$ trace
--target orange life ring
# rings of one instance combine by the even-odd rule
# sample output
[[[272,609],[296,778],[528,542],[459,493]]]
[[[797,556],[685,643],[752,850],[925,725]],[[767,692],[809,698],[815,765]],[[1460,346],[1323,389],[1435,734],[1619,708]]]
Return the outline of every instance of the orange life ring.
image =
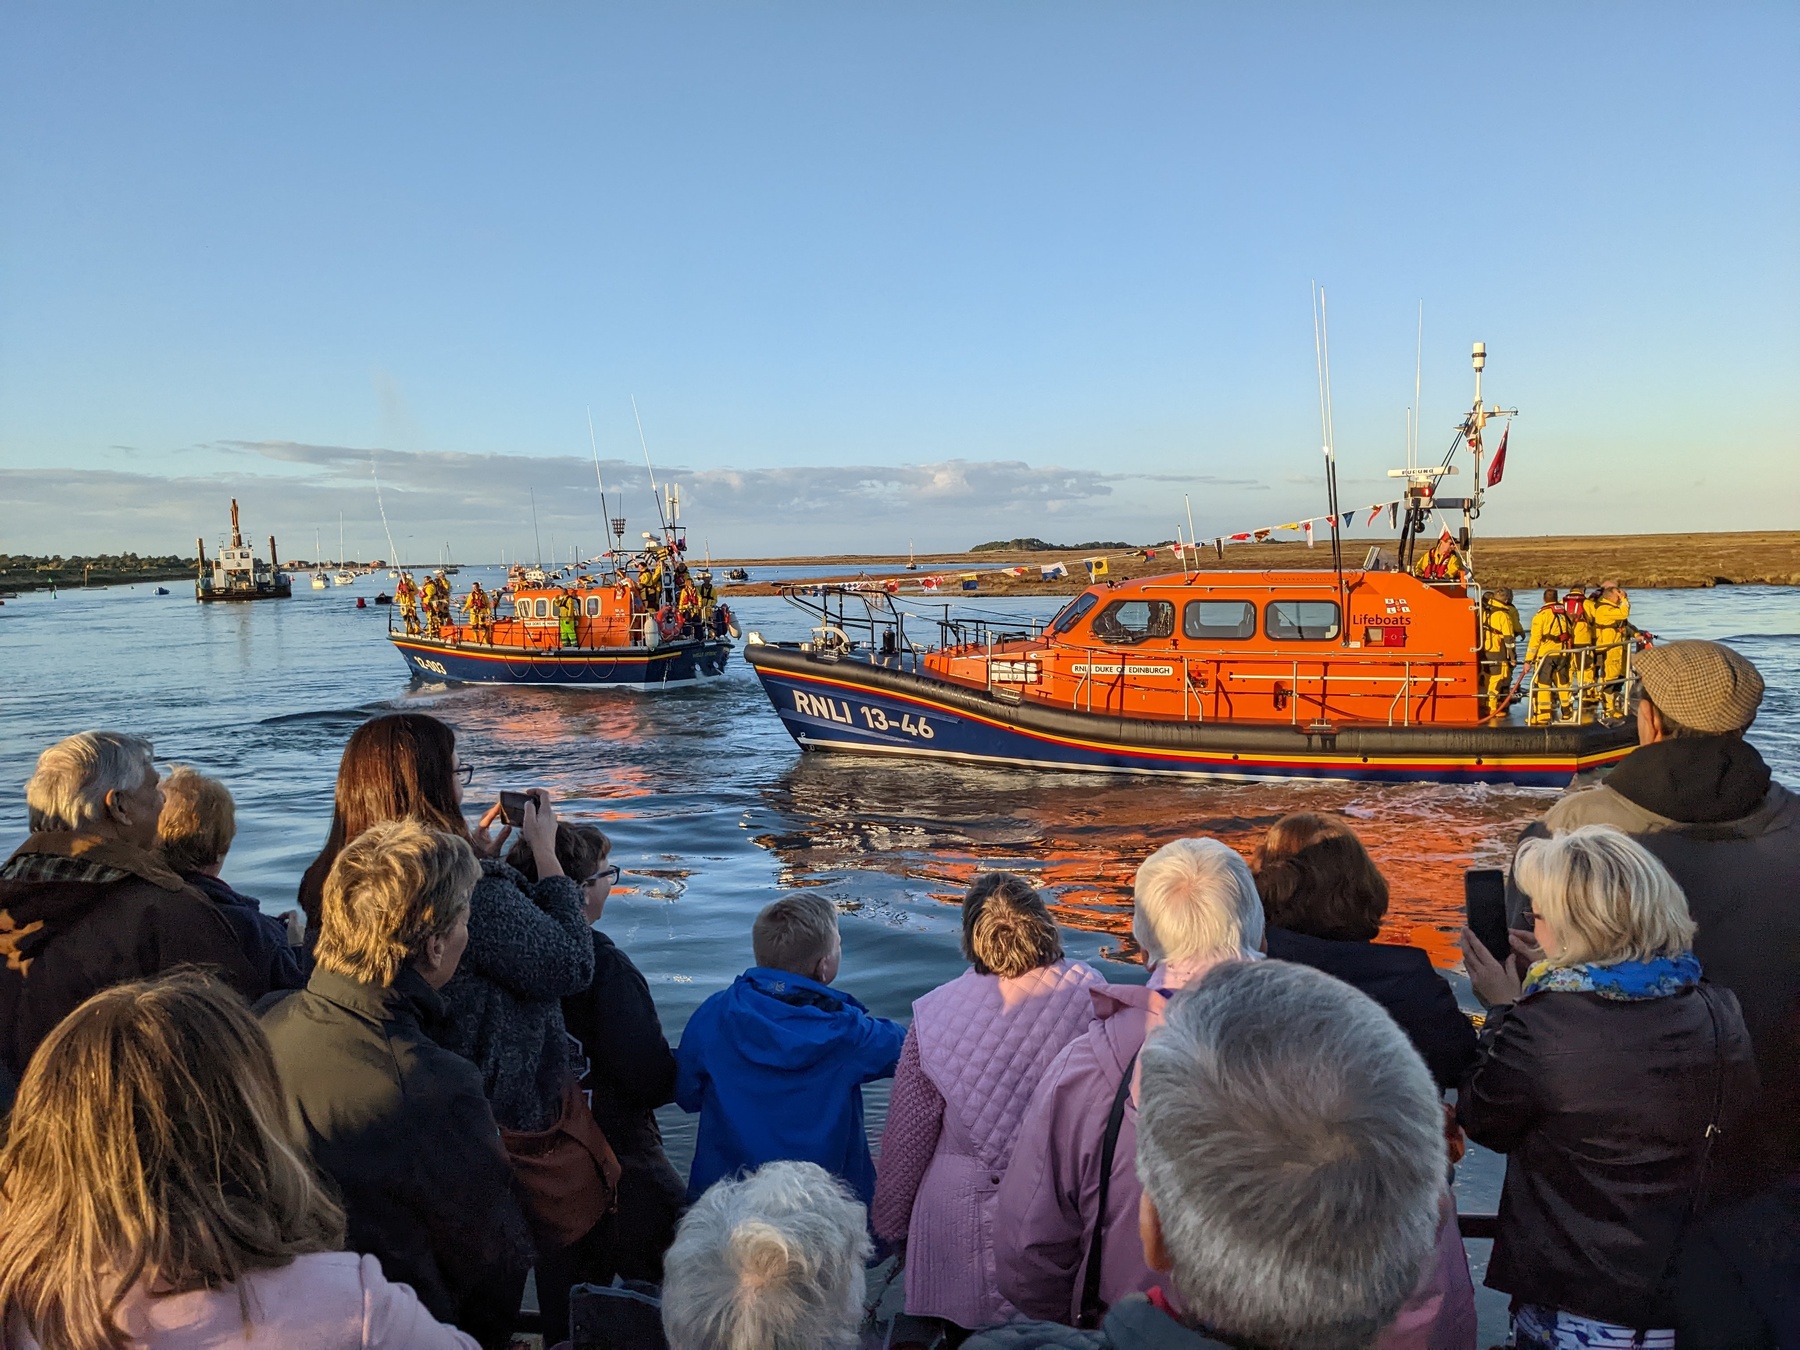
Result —
[[[678,635],[680,631],[680,625],[668,605],[664,605],[656,613],[656,619],[660,635],[665,639],[670,639]]]

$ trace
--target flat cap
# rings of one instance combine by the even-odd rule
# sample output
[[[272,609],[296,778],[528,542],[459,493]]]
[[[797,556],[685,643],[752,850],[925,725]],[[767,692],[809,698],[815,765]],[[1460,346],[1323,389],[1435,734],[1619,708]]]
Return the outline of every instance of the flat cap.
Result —
[[[1684,726],[1703,733],[1720,734],[1747,728],[1755,719],[1765,688],[1763,679],[1751,661],[1724,644],[1700,640],[1682,640],[1648,648],[1634,658],[1634,671],[1642,683],[1643,691],[1656,708]]]

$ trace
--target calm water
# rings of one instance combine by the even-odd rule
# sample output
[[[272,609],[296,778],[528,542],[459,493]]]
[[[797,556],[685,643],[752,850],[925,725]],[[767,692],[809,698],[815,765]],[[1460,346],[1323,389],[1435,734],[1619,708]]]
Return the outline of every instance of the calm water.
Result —
[[[1279,816],[1296,808],[1339,811],[1356,822],[1393,883],[1391,938],[1415,941],[1452,966],[1464,868],[1502,863],[1518,830],[1553,794],[1487,787],[1311,785],[1210,785],[801,756],[737,656],[726,678],[704,688],[656,695],[414,686],[384,639],[387,609],[353,605],[389,584],[385,577],[251,605],[196,605],[179,582],[162,598],[143,587],[20,597],[0,607],[0,841],[24,836],[23,783],[43,745],[85,727],[119,727],[153,736],[159,756],[221,776],[239,800],[239,835],[223,875],[271,909],[287,908],[329,825],[335,768],[348,733],[371,713],[402,708],[432,712],[458,729],[461,753],[477,767],[470,802],[490,802],[501,787],[548,786],[566,815],[602,822],[627,873],[601,923],[647,974],[672,1040],[694,1007],[750,963],[749,921],[761,906],[788,889],[816,888],[845,910],[843,984],[883,1016],[908,1017],[911,999],[960,971],[958,897],[973,874],[997,866],[1029,874],[1054,897],[1071,954],[1099,962],[1110,979],[1143,978],[1125,935],[1131,873],[1148,852],[1181,834],[1213,834],[1244,850]],[[1633,620],[1660,635],[1724,639],[1757,663],[1770,687],[1752,738],[1783,780],[1800,784],[1800,591],[1777,587],[1635,594]],[[735,601],[742,625],[774,640],[805,635],[806,618],[777,598]],[[1465,1169],[1469,1207],[1492,1209],[1496,1170],[1491,1157]],[[684,1168],[692,1134],[678,1111],[669,1115],[670,1152]],[[1023,616],[1048,617],[1056,600],[982,601]],[[469,568],[457,581],[499,583],[499,572]],[[873,1092],[869,1112],[876,1137],[886,1101]]]

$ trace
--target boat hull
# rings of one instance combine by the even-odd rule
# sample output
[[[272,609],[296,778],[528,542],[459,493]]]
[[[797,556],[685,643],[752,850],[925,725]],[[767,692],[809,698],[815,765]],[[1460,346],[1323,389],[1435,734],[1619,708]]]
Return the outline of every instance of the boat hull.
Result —
[[[674,642],[655,648],[525,650],[449,643],[394,634],[389,637],[415,676],[426,680],[464,683],[657,689],[686,686],[723,675],[731,648],[725,640]]]
[[[238,602],[290,598],[292,593],[291,583],[283,583],[255,590],[239,589],[196,589],[196,600],[200,602]]]
[[[983,692],[856,659],[823,660],[792,646],[753,644],[744,651],[788,731],[803,749],[922,757],[1094,772],[1246,780],[1289,778],[1389,782],[1501,783],[1564,788],[1577,774],[1613,764],[1636,746],[1635,727],[1482,725],[1454,727],[1345,726],[1329,732],[1288,725],[1136,719],[1003,701]]]

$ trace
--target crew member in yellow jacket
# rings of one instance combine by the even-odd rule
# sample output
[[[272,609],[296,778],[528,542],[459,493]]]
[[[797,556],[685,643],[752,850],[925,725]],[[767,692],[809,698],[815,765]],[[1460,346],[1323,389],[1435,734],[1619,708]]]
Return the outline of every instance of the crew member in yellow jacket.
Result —
[[[1593,615],[1586,588],[1578,584],[1569,588],[1562,602],[1570,622],[1570,652],[1568,682],[1574,696],[1572,703],[1581,722],[1592,721],[1597,710],[1598,698],[1596,687],[1599,671],[1595,653]]]
[[[1517,641],[1524,631],[1520,617],[1513,603],[1511,589],[1497,588],[1483,596],[1482,654],[1483,692],[1489,714],[1498,711],[1511,687],[1517,663]]]
[[[1617,581],[1602,581],[1599,598],[1592,605],[1593,627],[1605,707],[1609,717],[1620,717],[1624,714],[1625,692],[1623,680],[1630,629],[1630,599]]]
[[[1554,587],[1543,591],[1543,603],[1532,621],[1525,659],[1532,672],[1532,693],[1528,720],[1533,725],[1548,724],[1554,715],[1566,716],[1569,708],[1569,652],[1572,640],[1572,622]]]

